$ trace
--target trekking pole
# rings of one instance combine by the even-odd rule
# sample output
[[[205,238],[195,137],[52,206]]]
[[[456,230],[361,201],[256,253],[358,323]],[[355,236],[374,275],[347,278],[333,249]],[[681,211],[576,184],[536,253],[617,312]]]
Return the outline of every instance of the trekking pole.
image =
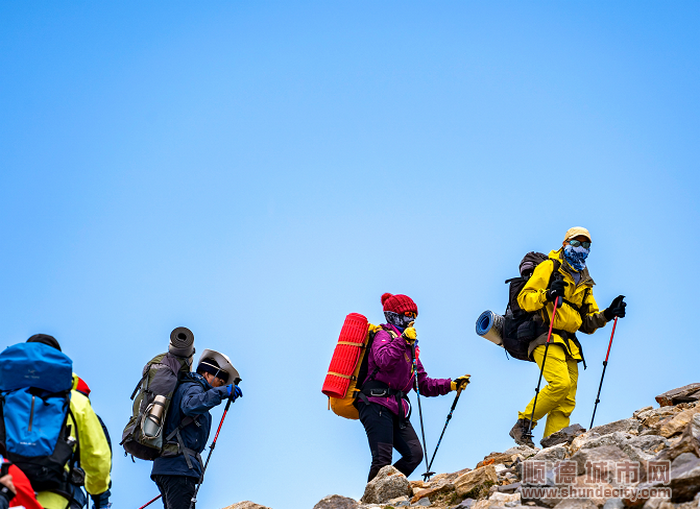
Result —
[[[218,439],[219,433],[223,424],[225,418],[233,400],[230,396],[226,405],[221,419],[214,438],[210,446],[210,450],[209,452],[198,483],[190,503],[189,509],[193,509],[194,505],[196,502],[198,492],[203,482],[205,473]]]
[[[145,508],[160,498],[161,498],[162,495],[160,494],[148,502],[144,505],[139,508],[139,509],[143,509]]]
[[[423,420],[418,379],[416,356],[416,347],[417,339],[412,346],[412,361],[414,377],[414,388],[416,392],[419,412],[419,417],[420,421],[422,438],[423,444],[423,450],[427,453],[427,448]],[[429,476],[434,474],[433,472],[429,472],[429,468],[427,454],[425,455],[426,467],[427,467],[426,472],[424,476],[428,475]]]
[[[610,339],[605,359],[603,362],[603,369],[600,383],[596,399],[589,429],[590,430],[593,426],[594,419],[598,403],[601,401],[599,399],[602,387],[604,377],[612,344],[618,318],[619,317],[615,317]]]
[[[430,476],[435,473],[430,471],[430,467],[431,468],[442,439],[445,433],[447,427],[452,417],[452,415],[455,409],[463,388],[461,386],[457,389],[457,393],[452,405],[449,413],[447,416],[446,421],[438,441],[434,452],[428,465],[427,471],[423,476],[426,482],[429,480]]]
[[[560,297],[555,297],[554,306],[552,316],[550,322],[547,340],[541,368],[537,385],[535,398],[533,403],[533,407],[530,421],[525,436],[531,440],[533,436],[531,432],[533,424],[534,416],[542,379],[549,346],[552,334],[553,326]]]

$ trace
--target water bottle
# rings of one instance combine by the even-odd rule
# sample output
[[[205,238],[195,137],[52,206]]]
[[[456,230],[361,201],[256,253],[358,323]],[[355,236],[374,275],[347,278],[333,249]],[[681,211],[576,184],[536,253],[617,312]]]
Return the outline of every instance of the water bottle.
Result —
[[[166,397],[162,395],[156,395],[153,402],[147,407],[144,417],[143,427],[142,427],[145,438],[150,439],[157,438],[160,434],[162,430],[164,410],[165,410]]]

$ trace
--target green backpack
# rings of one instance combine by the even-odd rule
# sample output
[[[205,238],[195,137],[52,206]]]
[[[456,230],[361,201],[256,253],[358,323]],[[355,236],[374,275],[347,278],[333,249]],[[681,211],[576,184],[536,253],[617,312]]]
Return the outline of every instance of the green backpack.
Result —
[[[130,397],[133,401],[132,414],[123,432],[120,444],[124,447],[125,455],[129,454],[137,458],[151,461],[161,456],[177,453],[168,449],[177,449],[177,444],[169,444],[167,438],[163,436],[165,421],[172,398],[179,384],[181,377],[190,372],[190,358],[179,357],[167,352],[156,356],[144,366],[142,376]]]

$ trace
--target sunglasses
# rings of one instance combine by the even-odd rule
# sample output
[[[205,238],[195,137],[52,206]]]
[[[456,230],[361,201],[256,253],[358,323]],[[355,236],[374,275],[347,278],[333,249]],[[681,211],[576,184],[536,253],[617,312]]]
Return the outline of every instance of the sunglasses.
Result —
[[[589,241],[582,241],[584,242],[575,239],[571,239],[573,240],[568,241],[571,246],[576,247],[581,246],[587,249],[590,248],[591,242]]]
[[[410,318],[415,318],[417,317],[417,313],[410,311],[407,311],[403,312],[403,315]]]

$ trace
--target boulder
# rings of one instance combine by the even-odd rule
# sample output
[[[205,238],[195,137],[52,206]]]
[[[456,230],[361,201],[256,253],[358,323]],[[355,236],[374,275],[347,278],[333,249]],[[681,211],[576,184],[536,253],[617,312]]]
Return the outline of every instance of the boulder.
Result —
[[[416,490],[415,486],[413,489],[414,494],[411,500],[411,505],[426,497],[431,500],[440,494],[450,492],[455,490],[454,484],[444,479],[435,483],[431,483],[428,487]]]
[[[496,471],[493,465],[488,465],[464,474],[455,480],[454,484],[457,495],[461,497],[468,496],[472,498],[477,498],[482,494],[487,493],[490,487],[498,483],[498,479]]]
[[[521,459],[525,459],[536,454],[541,449],[537,448],[532,448],[522,445],[520,445],[506,450],[503,454],[519,457]]]
[[[474,509],[485,509],[509,507],[520,505],[521,501],[521,497],[519,493],[507,494],[499,492],[496,492],[487,499],[479,501],[471,507]]]
[[[313,509],[356,509],[359,507],[359,503],[351,498],[345,497],[338,495],[329,495],[321,500],[315,505]]]
[[[693,383],[680,388],[677,388],[666,392],[660,395],[655,398],[660,406],[672,406],[683,402],[696,401],[700,401],[700,383]]]
[[[394,467],[389,465],[382,468],[374,479],[367,484],[361,502],[365,504],[380,504],[399,497],[405,496],[412,497],[412,491],[408,479]]]
[[[228,506],[223,509],[270,509],[270,508],[255,503],[250,501],[244,501]]]
[[[681,412],[669,419],[662,422],[659,427],[659,435],[666,437],[670,437],[683,431],[692,420],[695,415],[700,413],[700,407],[693,407]]]
[[[573,424],[554,433],[542,439],[540,443],[544,449],[559,444],[569,444],[578,436],[582,434],[586,431],[580,424]]]
[[[615,474],[615,464],[619,462],[630,461],[629,456],[623,452],[620,448],[614,445],[604,445],[599,447],[583,448],[571,456],[571,460],[577,462],[577,474],[582,477],[586,472],[586,467],[587,463],[592,464],[594,463],[603,465],[601,468],[601,479],[606,482],[613,481]]]
[[[625,506],[623,502],[620,498],[611,498],[613,499],[608,499],[604,504],[602,509],[624,509]]]
[[[555,462],[568,458],[569,451],[566,445],[561,444],[546,448],[542,450],[527,460]]]
[[[511,466],[517,458],[519,456],[516,454],[502,453],[492,452],[476,465],[476,468],[479,468],[483,466],[494,464],[502,464],[507,466]]]
[[[616,432],[637,434],[641,431],[643,427],[639,419],[633,417],[633,418],[624,419],[594,427],[588,432],[592,434],[596,433],[601,436]]]
[[[663,450],[654,458],[656,461],[663,460],[672,461],[680,455],[687,452],[692,453],[700,457],[700,414],[695,414],[691,422],[689,422],[680,438],[676,439],[674,443],[669,447]]]
[[[672,502],[684,502],[692,500],[700,490],[700,458],[691,453],[683,453],[674,460],[671,466],[671,481],[670,486],[672,490]]]
[[[686,409],[678,406],[665,406],[660,408],[652,410],[648,412],[644,412],[644,417],[640,416],[643,427],[655,429],[659,422],[669,417],[677,414]],[[643,432],[648,432],[651,430],[646,430]]]

